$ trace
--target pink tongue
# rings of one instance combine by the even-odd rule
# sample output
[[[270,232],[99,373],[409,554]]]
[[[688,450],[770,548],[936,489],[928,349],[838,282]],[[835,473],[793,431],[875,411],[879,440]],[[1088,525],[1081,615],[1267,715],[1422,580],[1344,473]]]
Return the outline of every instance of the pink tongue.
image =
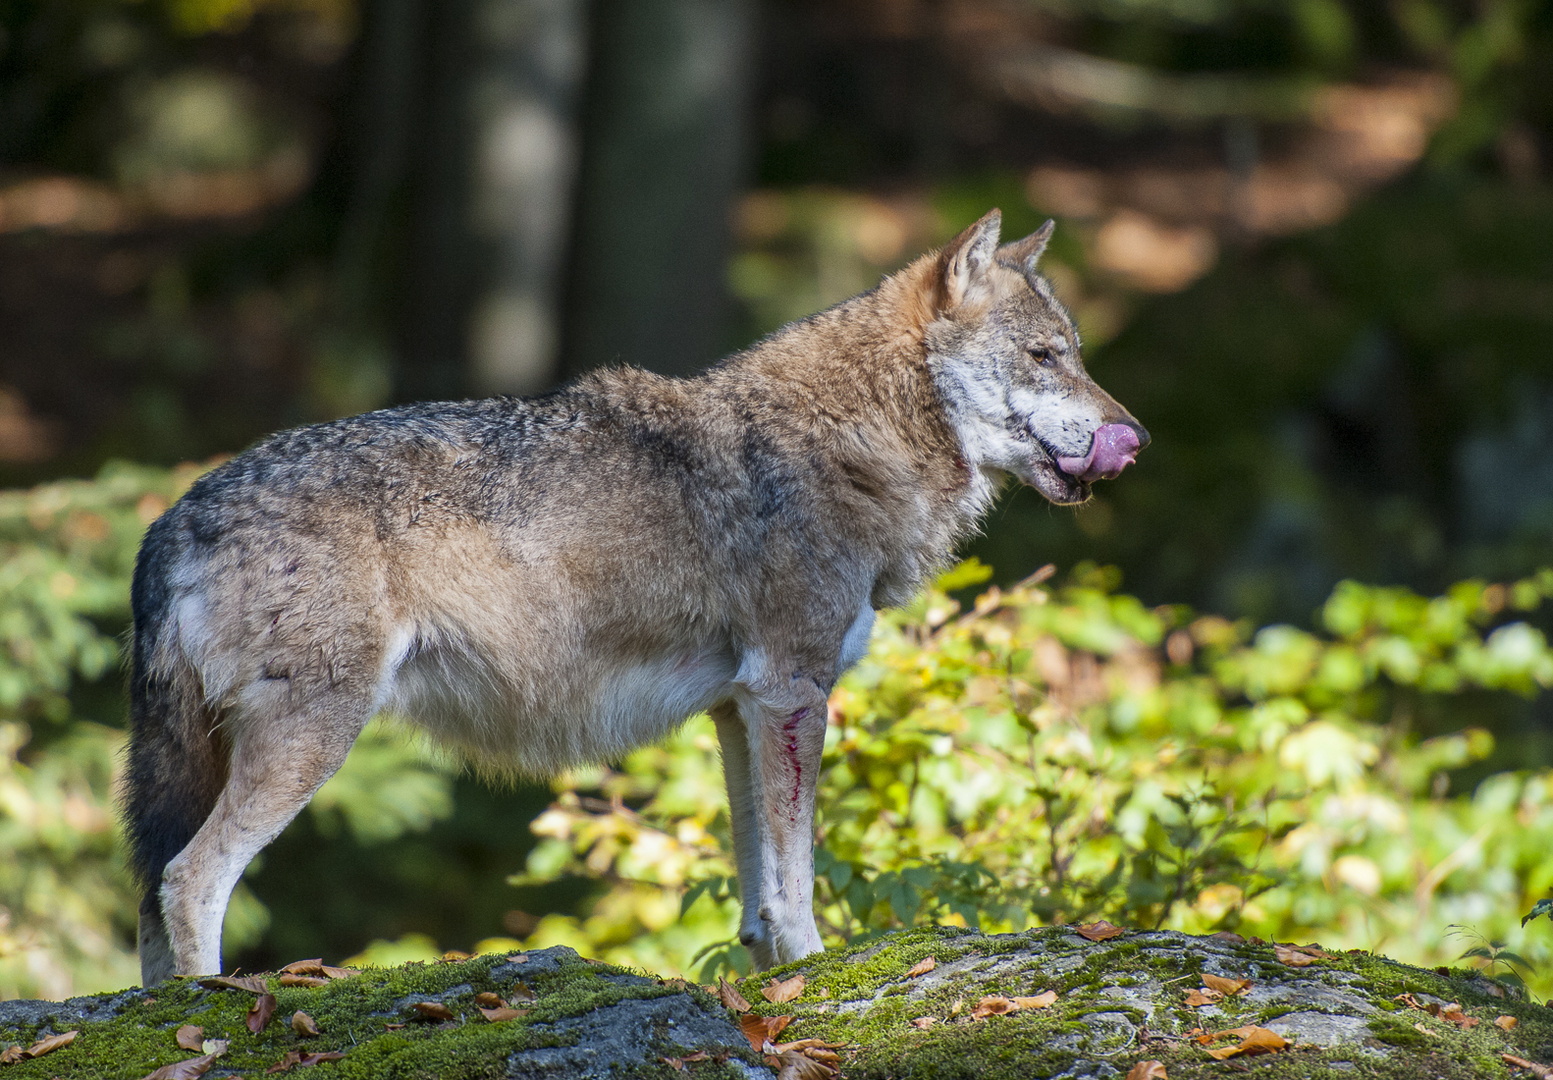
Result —
[[[1083,457],[1056,457],[1056,463],[1063,472],[1085,481],[1115,477],[1128,465],[1133,463],[1140,444],[1138,436],[1133,428],[1124,424],[1106,424],[1095,431],[1088,454]]]

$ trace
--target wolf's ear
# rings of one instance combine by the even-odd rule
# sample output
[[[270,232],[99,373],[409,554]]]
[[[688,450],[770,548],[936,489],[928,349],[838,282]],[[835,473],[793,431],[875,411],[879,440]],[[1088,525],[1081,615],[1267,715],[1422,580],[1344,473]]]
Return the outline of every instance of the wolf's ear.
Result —
[[[1033,272],[1055,229],[1055,220],[1048,219],[1038,230],[1023,239],[1005,244],[997,249],[996,258],[998,262],[1027,274]]]
[[[982,289],[987,271],[994,261],[1001,225],[1001,211],[995,208],[961,233],[943,249],[941,257],[946,308],[952,308],[963,303]]]

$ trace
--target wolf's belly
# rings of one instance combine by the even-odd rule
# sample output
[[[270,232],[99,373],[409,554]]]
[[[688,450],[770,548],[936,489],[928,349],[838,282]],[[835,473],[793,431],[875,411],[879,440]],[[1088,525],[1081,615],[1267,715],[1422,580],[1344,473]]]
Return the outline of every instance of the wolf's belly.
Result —
[[[402,659],[385,672],[378,696],[381,709],[411,721],[437,739],[469,752],[477,765],[540,777],[577,764],[616,761],[630,750],[662,739],[687,718],[729,697],[737,666],[731,647],[708,646],[671,652],[647,660],[613,661],[584,657],[570,664],[500,663],[446,640],[405,649]]]

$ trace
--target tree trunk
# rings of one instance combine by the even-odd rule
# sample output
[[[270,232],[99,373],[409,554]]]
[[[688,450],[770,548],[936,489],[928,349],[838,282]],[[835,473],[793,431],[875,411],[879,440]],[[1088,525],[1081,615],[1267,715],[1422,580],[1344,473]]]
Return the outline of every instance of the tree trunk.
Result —
[[[730,211],[746,168],[752,72],[753,0],[595,0],[584,150],[566,308],[564,370],[568,376],[600,365],[627,363],[670,374],[688,373],[703,366],[726,350],[727,297],[724,276],[730,241]]]

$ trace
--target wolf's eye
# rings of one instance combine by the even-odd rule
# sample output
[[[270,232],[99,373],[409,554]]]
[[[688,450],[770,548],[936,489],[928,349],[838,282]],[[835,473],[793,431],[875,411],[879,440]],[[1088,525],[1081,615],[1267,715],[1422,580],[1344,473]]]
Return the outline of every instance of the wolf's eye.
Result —
[[[1052,361],[1052,355],[1050,350],[1044,346],[1031,346],[1027,350],[1030,356],[1040,364],[1045,365],[1049,365]]]

